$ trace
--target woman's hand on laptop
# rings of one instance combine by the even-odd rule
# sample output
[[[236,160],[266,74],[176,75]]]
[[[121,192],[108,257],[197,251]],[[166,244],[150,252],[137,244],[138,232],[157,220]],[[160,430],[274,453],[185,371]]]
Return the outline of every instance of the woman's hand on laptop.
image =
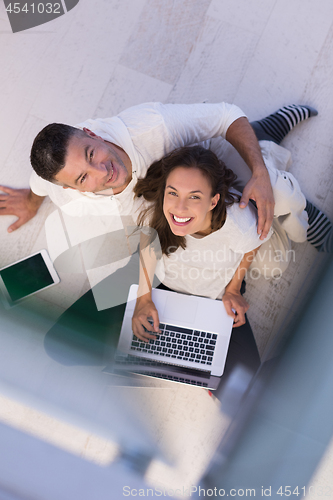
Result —
[[[157,310],[151,298],[151,293],[137,297],[136,305],[132,319],[132,329],[134,334],[143,341],[147,342],[151,339],[157,339],[156,335],[149,333],[153,331],[157,334],[161,333],[160,332],[159,327],[159,319]],[[153,322],[153,325],[149,322],[148,318],[152,318]]]
[[[234,318],[234,322],[233,327],[238,327],[242,325],[246,322],[245,314],[249,308],[249,304],[247,302],[243,297],[238,290],[230,289],[228,291],[228,287],[226,287],[226,292],[222,298],[227,314]]]
[[[224,296],[222,298],[227,314],[234,318],[234,327],[238,327],[246,323],[246,319],[245,314],[249,308],[249,305],[240,292],[243,280],[249,267],[251,264],[259,248],[258,246],[257,248],[244,254],[242,259],[233,277],[226,287]]]

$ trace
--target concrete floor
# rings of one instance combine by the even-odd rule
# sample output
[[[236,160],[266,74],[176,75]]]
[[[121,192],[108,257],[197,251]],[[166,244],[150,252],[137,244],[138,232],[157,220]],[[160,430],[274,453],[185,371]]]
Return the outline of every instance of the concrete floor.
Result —
[[[62,122],[74,125],[88,118],[111,116],[132,105],[148,101],[180,103],[228,101],[239,105],[251,120],[259,119],[286,104],[305,103],[319,110],[318,116],[298,126],[282,144],[292,152],[293,163],[290,170],[297,178],[307,198],[333,218],[332,186],[333,46],[333,9],[331,0],[293,0],[167,0],[101,0],[97,3],[82,0],[72,11],[52,22],[25,32],[12,34],[3,3],[0,4],[0,58],[2,65],[0,84],[1,119],[0,184],[18,188],[27,187],[31,170],[29,159],[30,146],[37,132],[49,122]],[[163,391],[153,386],[143,389],[125,389],[129,401],[137,400],[139,412],[144,419],[147,403],[153,408],[150,418],[154,436],[162,446],[168,448],[176,463],[174,468],[155,462],[146,476],[151,483],[173,487],[197,481],[213,453],[216,442],[216,427],[221,437],[230,423],[217,403],[206,391],[164,383]],[[280,280],[260,280],[248,282],[247,297],[251,305],[248,315],[263,359],[270,355],[270,350],[295,302],[311,291],[311,281],[304,287],[305,279],[318,259],[317,251],[308,244],[294,244],[295,260]],[[36,217],[16,232],[9,234],[5,230],[16,217],[6,216],[0,218],[0,267],[47,246],[45,223],[56,208],[50,201],[45,201]],[[83,456],[87,456],[85,439],[95,439],[89,434],[76,438],[58,422],[46,416],[42,428],[35,421],[45,417],[5,396],[1,401],[0,418],[49,440],[52,426],[59,427],[59,444]],[[38,297],[38,306],[48,311],[49,325],[90,286],[87,276],[62,273],[60,285]],[[333,452],[331,446],[314,481],[331,485]],[[111,445],[97,439],[90,457],[101,462],[108,460]],[[190,443],[184,453],[183,438],[184,432]],[[207,431],[207,418],[211,425]]]

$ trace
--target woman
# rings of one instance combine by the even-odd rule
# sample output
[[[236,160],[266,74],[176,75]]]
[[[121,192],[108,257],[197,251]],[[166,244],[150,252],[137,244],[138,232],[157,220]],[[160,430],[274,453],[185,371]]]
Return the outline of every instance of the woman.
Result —
[[[158,263],[156,253],[147,248],[142,251],[139,291],[132,322],[133,331],[136,336],[146,341],[156,337],[144,330],[152,328],[147,318],[152,316],[154,323],[154,331],[158,333],[158,314],[152,301],[150,284],[156,267],[156,274],[165,286],[176,291],[223,300],[227,313],[234,318],[234,326],[238,327],[245,324],[246,320],[245,314],[249,306],[242,296],[241,289],[244,277],[260,245],[270,237],[271,232],[264,241],[260,241],[257,232],[257,221],[255,207],[239,208],[239,195],[230,187],[237,177],[216,156],[213,152],[197,146],[178,149],[150,167],[145,178],[138,181],[135,190],[136,197],[147,200],[148,206],[139,214],[139,225],[147,224],[157,232],[161,244],[162,258]]]

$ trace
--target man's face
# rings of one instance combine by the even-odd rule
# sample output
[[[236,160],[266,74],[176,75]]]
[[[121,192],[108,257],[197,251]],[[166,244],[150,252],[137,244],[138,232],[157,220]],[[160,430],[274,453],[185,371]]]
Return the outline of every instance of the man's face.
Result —
[[[108,142],[97,136],[88,129],[84,129],[84,134],[74,135],[70,140],[68,145],[65,165],[58,173],[55,177],[55,181],[66,188],[72,188],[82,192],[98,192],[112,188],[114,194],[122,192],[129,183],[131,179],[131,163],[127,154],[120,148]]]

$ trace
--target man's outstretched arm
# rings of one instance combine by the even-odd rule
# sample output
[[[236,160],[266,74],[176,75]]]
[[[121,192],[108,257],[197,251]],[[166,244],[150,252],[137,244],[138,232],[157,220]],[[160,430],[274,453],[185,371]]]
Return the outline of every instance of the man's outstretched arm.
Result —
[[[0,186],[0,204],[0,215],[14,215],[19,218],[9,227],[7,231],[11,232],[17,229],[27,222],[35,216],[45,197],[38,196],[29,189],[14,189],[4,186]]]
[[[260,239],[265,239],[272,224],[274,212],[274,198],[269,175],[263,160],[258,141],[252,128],[248,121],[244,116],[234,121],[229,127],[226,134],[227,141],[231,143],[242,157],[252,171],[252,177],[244,188],[240,204],[243,209],[248,203],[250,198],[256,202],[258,210],[258,234],[262,234]]]

